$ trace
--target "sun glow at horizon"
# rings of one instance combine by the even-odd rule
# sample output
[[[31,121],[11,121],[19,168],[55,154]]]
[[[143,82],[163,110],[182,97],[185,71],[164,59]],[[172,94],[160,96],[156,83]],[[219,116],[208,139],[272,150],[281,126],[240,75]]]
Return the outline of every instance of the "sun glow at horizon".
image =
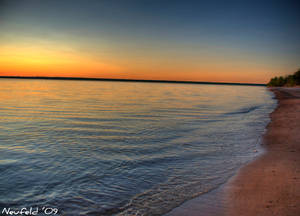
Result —
[[[136,57],[128,57],[116,56],[110,61],[100,61],[100,57],[77,51],[65,45],[59,44],[39,44],[31,45],[19,43],[15,44],[8,44],[0,46],[0,76],[34,76],[57,77],[109,78],[132,79],[169,80],[185,81],[240,82],[244,79],[250,82],[262,83],[266,80],[260,79],[249,79],[247,74],[252,73],[259,74],[262,68],[258,71],[252,66],[247,65],[247,69],[242,63],[241,65],[238,61],[234,64],[229,64],[223,59],[213,61],[204,56],[208,60],[197,63],[193,60],[176,58],[173,57],[168,59],[158,58],[151,58],[141,61]],[[265,71],[269,70],[267,67]]]
[[[3,75],[36,76],[94,76],[98,73],[111,73],[116,72],[121,69],[114,65],[108,64],[81,54],[79,54],[71,50],[57,49],[52,46],[50,47],[30,45],[6,45],[0,47],[0,67],[1,65],[0,74]]]

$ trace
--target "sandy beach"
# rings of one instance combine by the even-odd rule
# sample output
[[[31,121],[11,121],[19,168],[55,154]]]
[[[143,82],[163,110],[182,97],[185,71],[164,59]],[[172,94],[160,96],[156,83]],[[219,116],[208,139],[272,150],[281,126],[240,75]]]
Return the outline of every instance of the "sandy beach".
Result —
[[[265,153],[252,162],[241,168],[236,176],[232,177],[229,182],[224,185],[220,188],[214,191],[187,202],[170,212],[167,216],[179,216],[183,215],[196,216],[300,216],[300,88],[271,88],[270,90],[274,92],[278,101],[278,106],[271,114],[271,121],[263,138],[263,145]]]
[[[226,215],[237,216],[267,216],[271,215],[282,216],[300,216],[300,88],[273,88],[269,90],[274,92],[278,101],[278,105],[275,111],[271,115],[271,121],[267,128],[267,131],[264,137],[263,144],[267,152],[256,160],[240,170],[239,174],[229,183],[225,190],[226,197],[225,200],[225,211]]]

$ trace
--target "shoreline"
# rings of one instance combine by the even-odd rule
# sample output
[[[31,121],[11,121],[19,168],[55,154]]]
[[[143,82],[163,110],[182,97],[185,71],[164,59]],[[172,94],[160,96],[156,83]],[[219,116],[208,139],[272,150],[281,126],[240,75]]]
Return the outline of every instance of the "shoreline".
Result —
[[[272,216],[300,216],[300,116],[300,88],[269,88],[275,95],[278,103],[277,106],[270,115],[271,122],[266,127],[266,131],[262,138],[262,146],[264,153],[240,168],[237,173],[221,186],[213,191],[188,201],[166,214],[166,216],[178,216],[182,215],[197,216]]]
[[[267,130],[263,137],[263,146],[266,150],[265,154],[254,161],[241,168],[237,175],[228,183],[225,189],[225,207],[224,209],[225,215],[262,216],[274,215],[283,216],[296,216],[300,215],[300,126],[300,88],[271,88],[276,97],[278,104],[275,110],[270,114],[271,121],[267,127]]]

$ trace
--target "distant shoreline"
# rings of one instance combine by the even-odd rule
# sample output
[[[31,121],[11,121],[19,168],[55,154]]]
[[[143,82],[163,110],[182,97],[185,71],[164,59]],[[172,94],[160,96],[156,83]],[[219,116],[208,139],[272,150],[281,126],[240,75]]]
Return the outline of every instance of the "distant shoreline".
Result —
[[[53,80],[63,80],[84,81],[102,81],[123,82],[137,82],[158,83],[167,83],[188,84],[201,84],[222,85],[229,85],[250,86],[266,86],[266,84],[248,83],[237,83],[217,82],[210,82],[190,81],[182,81],[162,80],[150,80],[130,79],[120,79],[100,78],[90,78],[70,77],[49,77],[29,76],[0,76],[0,79],[32,79]]]

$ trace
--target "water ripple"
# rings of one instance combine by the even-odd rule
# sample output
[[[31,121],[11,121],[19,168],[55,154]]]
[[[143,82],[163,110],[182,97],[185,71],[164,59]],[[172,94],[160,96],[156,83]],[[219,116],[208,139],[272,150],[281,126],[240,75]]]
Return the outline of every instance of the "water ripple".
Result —
[[[15,208],[35,206],[50,206],[58,208],[61,215],[161,215],[187,200],[216,188],[230,177],[238,167],[255,157],[254,149],[258,149],[259,138],[269,120],[268,115],[275,106],[272,94],[262,87],[167,84],[57,81],[20,80],[13,82],[9,80],[1,80],[0,93],[5,100],[0,100],[0,113],[1,117],[0,128],[0,207],[8,207]],[[8,89],[14,89],[9,97],[5,97]]]

